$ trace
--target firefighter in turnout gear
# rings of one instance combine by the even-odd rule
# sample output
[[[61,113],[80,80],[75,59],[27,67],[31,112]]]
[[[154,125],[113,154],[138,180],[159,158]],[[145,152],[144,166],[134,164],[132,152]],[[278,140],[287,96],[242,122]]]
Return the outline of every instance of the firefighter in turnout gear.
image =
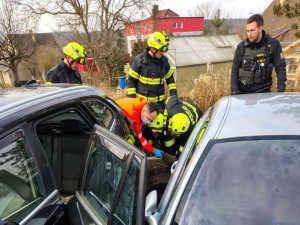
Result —
[[[168,121],[163,121],[168,118],[166,117],[161,113],[159,113],[155,120],[145,126],[143,126],[142,130],[143,136],[147,139],[149,143],[155,147],[164,151],[164,152],[169,154],[175,156],[179,145],[178,141],[176,141],[175,137],[172,136],[166,125]]]
[[[86,61],[87,54],[84,49],[84,47],[75,42],[71,42],[63,48],[63,51],[65,55],[60,64],[57,65],[51,69],[47,76],[47,80],[46,84],[57,83],[63,83],[82,84],[82,82],[80,74],[78,71],[78,65],[81,64],[85,64],[85,59]]]
[[[148,102],[147,100],[140,97],[136,97],[138,98],[123,98],[115,101],[122,109],[127,117],[132,121],[133,128],[137,135],[142,145],[143,149],[143,151],[151,152],[158,158],[162,158],[162,153],[165,153],[164,152],[158,149],[153,147],[144,137],[142,134],[141,127],[142,129],[143,124],[147,124],[152,122],[157,116],[159,112],[159,107],[157,103],[152,102]]]
[[[168,43],[169,39],[164,32],[162,33],[158,32],[154,32],[147,40],[148,47],[145,52],[140,54],[134,58],[129,72],[127,87],[127,93],[129,97],[141,97],[146,99],[152,102],[158,102],[161,108],[161,112],[163,113],[165,97],[164,81],[165,79],[171,96],[177,94],[177,90],[173,75],[173,69],[171,68],[167,58],[163,55],[168,49]]]
[[[247,34],[248,38],[240,43],[237,47],[232,65],[231,82],[231,94],[241,94],[252,93],[269,92],[272,85],[272,71],[274,65],[277,76],[277,86],[278,92],[284,92],[286,87],[286,62],[279,42],[275,39],[270,37],[263,29],[263,17],[258,14],[250,16],[247,22]]]
[[[180,140],[179,153],[181,153],[193,129],[196,124],[200,119],[202,117],[203,113],[199,107],[193,104],[182,101],[179,100],[177,96],[172,96],[167,99],[166,106],[164,114],[169,120],[168,125],[168,129],[175,138]]]

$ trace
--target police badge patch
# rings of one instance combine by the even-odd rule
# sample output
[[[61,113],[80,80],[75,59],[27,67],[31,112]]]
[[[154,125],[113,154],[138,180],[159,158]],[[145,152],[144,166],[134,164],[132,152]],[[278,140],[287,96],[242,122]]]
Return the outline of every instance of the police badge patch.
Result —
[[[284,53],[282,51],[280,54],[280,58],[283,59],[284,59]]]

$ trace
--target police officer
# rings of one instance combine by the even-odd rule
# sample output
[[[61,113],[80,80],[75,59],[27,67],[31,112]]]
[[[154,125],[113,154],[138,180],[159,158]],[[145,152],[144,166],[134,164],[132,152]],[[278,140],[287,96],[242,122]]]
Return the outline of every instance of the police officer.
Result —
[[[274,65],[277,76],[277,88],[279,92],[284,92],[286,87],[286,62],[279,42],[275,39],[270,37],[263,29],[264,20],[262,16],[258,14],[253,14],[247,21],[247,34],[248,38],[240,43],[237,47],[232,65],[231,82],[231,94],[259,93],[260,92],[269,92],[272,85],[272,71]]]
[[[171,132],[175,138],[180,140],[179,153],[179,155],[182,151],[193,129],[196,124],[200,119],[202,117],[203,113],[199,107],[193,104],[182,101],[180,101],[176,95],[169,97],[166,102],[166,106],[164,114],[169,118],[169,121],[168,128]]]
[[[153,102],[158,102],[161,108],[161,112],[163,113],[164,103],[165,98],[164,79],[166,80],[169,90],[171,96],[177,94],[177,90],[173,75],[173,71],[168,62],[168,59],[163,55],[168,49],[168,43],[169,39],[164,32],[162,33],[158,32],[154,32],[147,40],[148,47],[145,52],[142,53],[134,58],[129,72],[128,82],[127,93],[129,97],[141,97]]]
[[[85,64],[85,61],[87,54],[84,49],[84,47],[75,42],[71,42],[63,48],[63,51],[65,55],[60,64],[57,65],[51,69],[47,76],[47,84],[56,83],[65,83],[82,84],[81,76],[80,75],[77,69],[79,64]]]

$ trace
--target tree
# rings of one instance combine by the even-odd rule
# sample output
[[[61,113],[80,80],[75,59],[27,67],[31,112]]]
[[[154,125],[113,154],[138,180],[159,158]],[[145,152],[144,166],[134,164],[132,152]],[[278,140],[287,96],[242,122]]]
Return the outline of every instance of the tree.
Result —
[[[227,28],[221,29],[221,27],[225,25],[226,20],[225,19],[221,19],[221,15],[223,10],[221,8],[220,2],[215,1],[213,0],[209,0],[211,1],[206,1],[202,2],[195,7],[194,9],[189,11],[191,16],[205,17],[204,24],[203,33],[206,34],[210,34],[214,33],[218,34],[229,33],[229,26],[230,24],[225,27]]]
[[[32,13],[39,15],[46,14],[55,15],[58,20],[59,27],[64,30],[68,30],[73,32],[77,35],[79,43],[85,46],[87,50],[91,55],[98,69],[100,80],[104,82],[106,75],[100,71],[107,71],[107,67],[109,62],[113,63],[108,68],[112,68],[116,61],[106,60],[107,58],[102,56],[107,55],[111,55],[112,51],[117,47],[118,33],[124,29],[124,23],[129,22],[133,16],[141,13],[149,4],[150,0],[67,0],[19,0],[20,4],[21,4]],[[105,60],[104,62],[100,60]]]
[[[291,6],[288,2],[281,4],[282,3],[276,4],[274,4],[273,9],[274,14],[275,14],[278,16],[286,15],[284,16],[291,19],[294,18],[298,18],[296,22],[291,25],[291,30],[295,30],[295,36],[298,38],[300,38],[300,33],[298,30],[297,32],[299,25],[298,27],[300,20],[300,0],[299,2],[294,4],[294,6]]]
[[[221,19],[220,15],[221,13],[221,9],[219,9],[221,8],[217,9],[215,16],[214,14],[214,19],[211,20],[211,23],[215,29],[215,33],[218,34],[220,34],[229,33],[229,29],[228,27],[224,29],[221,29],[221,28],[223,25],[225,21],[225,18]]]
[[[138,40],[137,42],[133,43],[132,52],[131,51],[132,56],[131,57],[131,61],[138,55],[145,51],[145,50],[147,47],[147,43],[146,41]]]
[[[36,48],[36,44],[35,39],[32,32],[27,32],[35,28],[36,21],[20,12],[20,6],[9,0],[1,0],[0,11],[0,65],[10,68],[12,71],[15,79],[15,83],[19,85],[20,81],[17,68],[20,62],[24,60],[29,59],[34,53]]]

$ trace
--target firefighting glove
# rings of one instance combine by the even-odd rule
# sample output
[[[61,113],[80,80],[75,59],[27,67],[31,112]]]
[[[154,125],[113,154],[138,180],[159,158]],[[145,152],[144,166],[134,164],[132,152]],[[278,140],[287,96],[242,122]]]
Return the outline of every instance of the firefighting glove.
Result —
[[[162,153],[164,153],[164,151],[160,150],[155,148],[153,152],[154,155],[158,158],[162,158]]]

